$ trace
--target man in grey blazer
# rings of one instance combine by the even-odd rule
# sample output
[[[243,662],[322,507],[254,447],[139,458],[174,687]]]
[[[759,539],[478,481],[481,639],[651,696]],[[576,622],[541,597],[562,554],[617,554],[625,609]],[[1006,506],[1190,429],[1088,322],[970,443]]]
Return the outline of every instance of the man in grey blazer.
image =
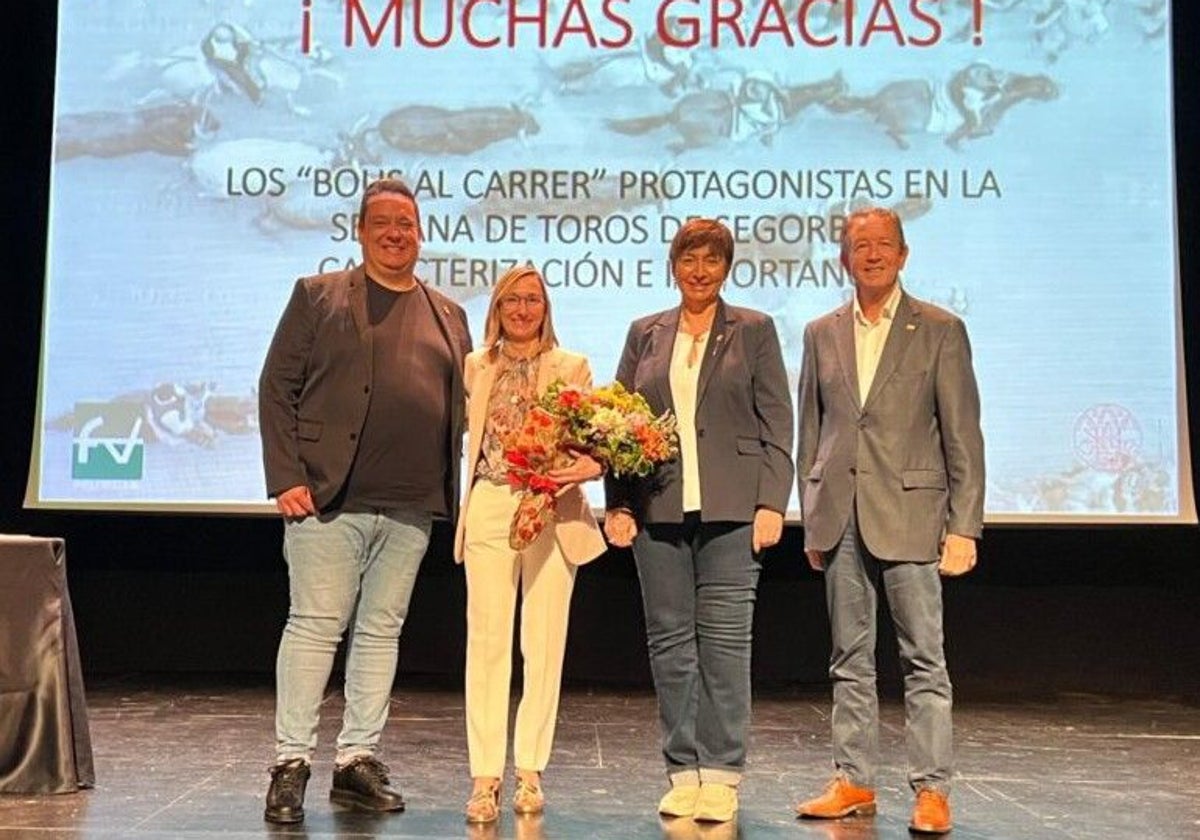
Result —
[[[875,812],[874,778],[878,756],[878,704],[875,682],[876,605],[881,587],[888,602],[903,664],[910,787],[917,793],[909,829],[922,833],[945,833],[952,827],[948,798],[952,770],[951,687],[943,651],[941,575],[961,575],[974,567],[983,518],[984,455],[978,394],[965,327],[958,317],[904,293],[898,279],[908,254],[900,219],[891,211],[874,208],[853,212],[846,221],[841,259],[855,280],[854,299],[806,326],[800,388],[797,470],[808,562],[824,574],[832,640],[830,675],[833,685],[832,737],[835,775],[823,795],[796,806],[801,817],[834,818]]]
[[[414,273],[420,246],[420,217],[414,194],[400,181],[385,179],[369,184],[362,199],[357,226],[364,262],[353,269],[298,280],[274,336],[260,378],[260,422],[267,489],[285,520],[284,551],[289,573],[290,608],[277,659],[276,754],[263,817],[274,823],[300,823],[323,695],[338,644],[353,618],[346,661],[344,721],[337,742],[331,800],[369,811],[402,811],[404,802],[375,753],[387,716],[400,632],[434,518],[455,518],[464,411],[463,361],[471,346],[465,313],[456,303],[417,280]]]

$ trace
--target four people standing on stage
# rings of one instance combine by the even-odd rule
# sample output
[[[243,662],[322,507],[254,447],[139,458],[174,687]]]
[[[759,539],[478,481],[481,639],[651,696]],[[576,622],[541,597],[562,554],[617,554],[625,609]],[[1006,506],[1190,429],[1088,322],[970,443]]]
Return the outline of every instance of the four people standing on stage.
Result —
[[[745,763],[751,704],[751,634],[761,552],[779,541],[792,482],[793,411],[779,340],[770,316],[726,303],[720,293],[733,261],[733,239],[729,230],[714,220],[694,219],[683,225],[670,244],[669,263],[681,297],[680,305],[632,322],[615,378],[645,396],[655,414],[672,409],[679,424],[680,456],[643,479],[606,478],[605,534],[616,547],[632,545],[643,596],[650,661],[658,702],[666,770],[671,786],[659,803],[660,814],[720,822],[731,820],[738,809],[738,789]]]
[[[579,454],[547,476],[562,486],[555,504],[555,520],[521,552],[510,547],[510,525],[522,493],[510,487],[505,452],[509,436],[521,427],[526,412],[553,381],[590,389],[593,380],[586,357],[558,348],[546,286],[535,268],[517,265],[496,280],[486,318],[483,347],[467,356],[465,374],[468,408],[467,474],[470,485],[462,507],[455,538],[455,560],[465,565],[467,592],[466,716],[472,791],[465,810],[469,822],[486,823],[498,819],[501,780],[505,766],[511,680],[513,625],[518,589],[522,593],[520,643],[524,665],[522,697],[517,710],[513,742],[515,773],[514,810],[525,814],[540,813],[545,806],[540,777],[549,760],[556,724],[571,595],[577,566],[594,560],[607,549],[579,483],[601,476],[602,466],[587,454]]]
[[[607,476],[604,534],[615,547],[632,546],[640,581],[669,789],[658,804],[661,814],[722,823],[736,816],[750,720],[751,633],[761,553],[779,541],[793,480],[798,480],[808,562],[824,574],[832,640],[834,776],[825,793],[796,807],[802,817],[827,818],[874,813],[879,720],[874,663],[876,606],[881,590],[890,607],[904,670],[913,830],[936,833],[950,830],[951,688],[944,657],[940,576],[970,571],[982,526],[984,472],[979,400],[965,327],[957,317],[906,294],[898,279],[908,255],[900,219],[890,210],[852,212],[845,226],[841,258],[856,283],[853,300],[808,325],[804,338],[796,462],[792,461],[793,411],[779,340],[770,316],[725,302],[720,293],[733,263],[734,237],[719,221],[693,218],[680,228],[668,256],[681,304],[632,323],[615,379],[678,420],[680,455],[644,478]],[[520,494],[509,486],[504,446],[528,409],[554,380],[587,388],[593,379],[587,359],[557,347],[546,284],[533,267],[516,266],[497,280],[486,316],[484,348],[473,353],[463,309],[414,278],[421,225],[416,200],[405,184],[388,178],[371,184],[362,198],[358,226],[363,266],[298,281],[268,352],[260,383],[260,417],[268,491],[284,518],[291,603],[277,662],[276,756],[264,817],[274,823],[300,822],[320,707],[338,643],[351,621],[343,725],[338,741],[331,799],[367,810],[403,810],[404,802],[375,753],[386,718],[400,632],[434,517],[455,518],[463,427],[467,425],[467,488],[453,543],[467,581],[466,713],[472,792],[465,809],[469,822],[496,820],[506,756],[514,610],[520,588],[524,689],[514,729],[515,811],[540,814],[545,803],[541,785],[555,730],[570,602],[576,567],[601,555],[606,545],[579,485],[603,473],[596,459],[581,453],[549,476],[563,486],[554,522],[523,551],[511,548],[508,533]]]
[[[941,575],[961,575],[974,567],[984,508],[984,455],[979,398],[966,330],[960,319],[903,291],[898,276],[909,254],[899,217],[892,211],[874,208],[851,213],[842,238],[842,260],[856,282],[854,299],[806,327],[800,387],[797,469],[807,557],[812,568],[824,573],[832,642],[829,674],[833,685],[832,739],[835,775],[823,795],[796,806],[801,817],[829,818],[875,813],[874,783],[878,757],[878,704],[875,681],[876,611],[880,594],[886,598],[896,633],[904,677],[909,783],[917,797],[909,827],[919,832],[944,833],[952,828],[948,800],[952,769],[951,688],[943,648]]]

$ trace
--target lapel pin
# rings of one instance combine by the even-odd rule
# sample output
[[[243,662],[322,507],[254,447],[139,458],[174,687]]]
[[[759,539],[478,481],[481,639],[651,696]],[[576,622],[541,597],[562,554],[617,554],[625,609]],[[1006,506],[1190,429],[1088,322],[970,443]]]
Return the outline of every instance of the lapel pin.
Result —
[[[915,331],[917,327],[916,326],[915,324],[909,323],[907,324],[906,325],[906,330],[911,331]]]

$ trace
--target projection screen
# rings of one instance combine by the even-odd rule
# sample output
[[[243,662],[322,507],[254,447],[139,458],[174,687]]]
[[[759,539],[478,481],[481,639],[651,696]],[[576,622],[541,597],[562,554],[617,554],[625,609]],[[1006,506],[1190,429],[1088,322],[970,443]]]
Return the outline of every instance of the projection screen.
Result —
[[[419,196],[425,237],[419,275],[466,307],[477,343],[493,278],[515,261],[535,263],[549,282],[563,345],[589,355],[598,382],[611,380],[629,321],[679,302],[666,265],[667,244],[682,220],[698,214],[726,219],[738,242],[725,299],[773,315],[795,392],[804,324],[853,295],[836,243],[846,212],[869,203],[892,207],[903,217],[911,250],[903,288],[960,315],[968,326],[982,395],[988,467],[987,508],[989,522],[1195,522],[1184,390],[1171,113],[1170,5],[1164,0],[526,0],[60,0],[52,182],[38,413],[26,504],[46,508],[233,512],[266,510],[257,423],[257,381],[267,345],[296,277],[351,266],[360,258],[353,218],[365,182],[387,172],[406,179]]]

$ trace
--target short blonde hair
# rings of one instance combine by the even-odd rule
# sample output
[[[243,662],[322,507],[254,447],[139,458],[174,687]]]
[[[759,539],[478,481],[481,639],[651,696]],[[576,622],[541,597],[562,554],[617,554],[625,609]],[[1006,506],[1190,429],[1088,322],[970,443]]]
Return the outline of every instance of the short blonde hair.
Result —
[[[519,264],[508,269],[495,281],[484,325],[484,345],[493,360],[499,351],[499,346],[504,337],[500,313],[500,301],[518,281],[527,277],[537,278],[545,302],[539,337],[539,352],[544,352],[559,345],[553,326],[551,304],[547,286],[541,274],[530,264]]]

